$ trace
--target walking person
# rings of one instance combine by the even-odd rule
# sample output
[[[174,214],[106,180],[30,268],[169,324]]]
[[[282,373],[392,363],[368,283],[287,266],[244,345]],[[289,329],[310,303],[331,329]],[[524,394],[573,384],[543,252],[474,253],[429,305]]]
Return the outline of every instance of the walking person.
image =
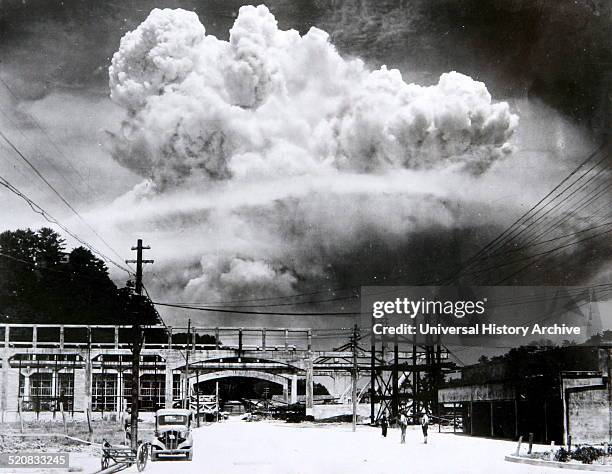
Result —
[[[424,444],[427,444],[428,433],[428,429],[429,419],[426,413],[424,413],[421,419],[421,425],[424,438]]]
[[[403,412],[401,412],[399,420],[399,425],[401,432],[401,444],[405,444],[406,433],[408,422],[407,415]]]
[[[383,415],[381,419],[380,424],[382,432],[382,436],[386,438],[387,435],[388,423],[385,415]]]

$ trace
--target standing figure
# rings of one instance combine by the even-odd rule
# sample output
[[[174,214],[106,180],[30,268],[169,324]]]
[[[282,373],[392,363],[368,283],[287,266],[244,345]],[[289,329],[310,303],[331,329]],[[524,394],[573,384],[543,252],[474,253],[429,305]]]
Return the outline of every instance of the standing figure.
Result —
[[[405,444],[406,430],[407,430],[408,420],[404,412],[402,412],[399,419],[399,425],[401,432],[401,444]]]
[[[382,432],[382,436],[386,438],[387,434],[388,423],[385,415],[383,415],[381,419],[380,424]]]
[[[421,423],[424,439],[424,444],[427,444],[428,429],[429,419],[426,413],[425,412],[423,416],[421,419]]]

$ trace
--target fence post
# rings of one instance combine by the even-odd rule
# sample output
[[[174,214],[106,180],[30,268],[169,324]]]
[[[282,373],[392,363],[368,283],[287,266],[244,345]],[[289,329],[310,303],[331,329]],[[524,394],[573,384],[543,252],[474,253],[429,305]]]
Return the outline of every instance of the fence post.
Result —
[[[68,435],[67,434],[67,426],[65,414],[64,410],[64,406],[63,402],[60,402],[60,410],[63,422],[64,432],[64,434]]]
[[[522,434],[519,438],[515,454],[517,456],[519,456],[520,452],[521,445],[522,443],[523,437]]]
[[[529,447],[528,454],[531,454],[532,452],[533,441],[534,435],[533,433],[529,433]]]
[[[92,440],[93,430],[91,422],[91,414],[90,409],[88,406],[86,409],[86,414],[88,426],[88,430],[89,434],[88,439],[90,441]]]
[[[23,419],[22,414],[22,398],[19,398],[18,401],[18,412],[20,424],[20,430],[22,434],[24,431]]]
[[[554,461],[554,457],[555,441],[553,440],[550,445],[551,449],[550,453],[549,454],[549,459],[550,461]]]

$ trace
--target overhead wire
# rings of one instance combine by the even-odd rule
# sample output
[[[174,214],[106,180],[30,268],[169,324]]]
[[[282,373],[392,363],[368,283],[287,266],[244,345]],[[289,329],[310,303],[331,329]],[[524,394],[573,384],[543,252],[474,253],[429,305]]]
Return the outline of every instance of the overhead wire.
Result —
[[[11,183],[4,177],[0,175],[0,185],[7,189],[14,194],[26,202],[32,211],[40,215],[48,222],[57,226],[78,242],[100,257],[106,262],[110,263],[131,275],[131,271],[122,265],[119,264],[72,231],[53,216],[41,206]]]

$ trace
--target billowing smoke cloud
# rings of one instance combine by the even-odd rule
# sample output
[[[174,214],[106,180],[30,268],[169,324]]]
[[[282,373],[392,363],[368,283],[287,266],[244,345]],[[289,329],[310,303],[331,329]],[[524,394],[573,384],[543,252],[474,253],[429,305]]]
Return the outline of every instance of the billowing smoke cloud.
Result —
[[[302,36],[295,31],[281,31],[267,7],[242,7],[226,42],[207,34],[195,13],[179,10],[154,10],[138,28],[124,36],[110,68],[111,98],[126,110],[126,118],[114,141],[114,158],[148,180],[107,208],[103,218],[125,232],[148,236],[156,251],[160,290],[169,296],[192,302],[282,295],[345,284],[384,282],[390,275],[414,282],[426,271],[441,276],[476,246],[541,197],[541,177],[533,169],[547,169],[552,180],[565,173],[546,158],[512,154],[511,140],[519,122],[506,102],[494,102],[484,84],[456,72],[443,74],[436,85],[425,87],[404,82],[398,70],[369,70],[361,60],[341,58],[324,31],[314,28]]]
[[[361,60],[345,60],[337,52],[324,31],[314,28],[302,37],[295,30],[279,31],[274,16],[263,6],[241,8],[227,42],[208,36],[195,13],[179,10],[154,10],[138,28],[124,36],[110,68],[111,98],[129,111],[115,155],[128,167],[149,177],[162,189],[178,185],[191,178],[199,180],[270,176],[310,175],[332,169],[359,172],[438,167],[456,163],[477,174],[488,168],[492,161],[509,151],[508,141],[518,122],[506,103],[493,103],[485,85],[455,72],[442,75],[437,86],[426,87],[404,83],[399,71],[385,69],[368,71]]]

